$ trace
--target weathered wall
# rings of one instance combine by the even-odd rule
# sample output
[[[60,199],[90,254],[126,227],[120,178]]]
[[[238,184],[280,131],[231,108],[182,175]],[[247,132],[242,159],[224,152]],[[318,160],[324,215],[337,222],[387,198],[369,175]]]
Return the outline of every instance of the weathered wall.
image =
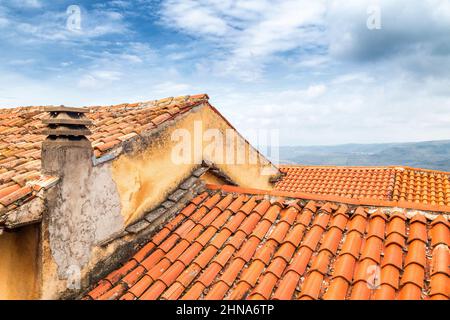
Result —
[[[66,164],[60,174],[60,183],[48,191],[46,199],[48,209],[42,222],[41,248],[42,270],[42,298],[47,299],[57,298],[57,292],[62,292],[69,288],[75,289],[80,285],[79,280],[87,270],[87,265],[94,259],[98,259],[92,253],[93,248],[98,244],[114,234],[123,231],[124,221],[120,211],[119,197],[115,184],[111,178],[111,163],[106,163],[97,167],[92,166],[90,144],[88,150],[66,146],[55,148],[53,158],[49,154],[50,159],[58,159]]]
[[[24,227],[17,231],[0,235],[0,300],[9,299],[34,299],[38,297],[38,286],[37,257],[38,233],[38,227],[35,225]]]

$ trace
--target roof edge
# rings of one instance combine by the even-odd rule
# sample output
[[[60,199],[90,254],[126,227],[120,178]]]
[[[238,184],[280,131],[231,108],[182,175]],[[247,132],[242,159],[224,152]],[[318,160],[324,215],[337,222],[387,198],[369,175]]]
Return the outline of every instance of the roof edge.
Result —
[[[322,195],[300,192],[295,192],[272,190],[264,190],[248,188],[236,187],[237,186],[207,184],[206,187],[211,190],[220,190],[226,192],[259,195],[265,195],[310,200],[323,201],[336,202],[353,205],[383,207],[397,207],[406,209],[435,212],[450,213],[450,207],[446,206],[415,203],[404,201],[394,201],[382,200],[367,198],[356,199],[330,195]]]
[[[440,174],[450,175],[450,171],[446,171],[429,169],[423,168],[406,166],[398,165],[376,166],[349,166],[341,165],[343,166],[337,165],[313,165],[291,164],[280,164],[279,167],[280,169],[287,168],[312,168],[325,169],[329,168],[344,169],[386,169],[403,170],[407,170],[427,172],[431,173]]]

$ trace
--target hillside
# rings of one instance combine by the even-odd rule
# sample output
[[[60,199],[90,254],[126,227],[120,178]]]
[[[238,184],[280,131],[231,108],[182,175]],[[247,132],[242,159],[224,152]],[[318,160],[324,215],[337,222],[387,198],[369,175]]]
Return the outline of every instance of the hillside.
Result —
[[[351,144],[331,146],[294,146],[280,147],[280,164],[327,165],[366,166],[377,166],[398,165],[416,167],[446,171],[450,171],[450,140],[443,141],[433,141],[413,143],[366,144]]]

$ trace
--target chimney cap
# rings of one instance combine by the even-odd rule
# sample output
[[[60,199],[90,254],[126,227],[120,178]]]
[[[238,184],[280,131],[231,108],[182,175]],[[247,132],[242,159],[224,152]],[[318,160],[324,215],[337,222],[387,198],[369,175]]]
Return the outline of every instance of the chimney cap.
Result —
[[[41,121],[45,124],[50,125],[54,124],[55,125],[72,125],[87,126],[92,125],[92,121],[87,118],[88,117],[80,116],[80,113],[68,112],[55,111],[50,117],[51,118],[44,119]]]
[[[62,106],[58,107],[46,107],[44,110],[49,113],[49,118],[42,119],[42,123],[46,125],[46,128],[41,132],[45,135],[52,137],[76,137],[78,138],[90,135],[91,131],[87,127],[92,124],[91,120],[86,117],[85,113],[89,112],[89,109],[85,108],[73,108]]]
[[[65,127],[57,127],[59,128],[52,129],[48,128],[43,130],[42,132],[44,135],[51,136],[72,136],[76,137],[87,136],[91,135],[91,131],[89,129],[83,128],[77,129]]]
[[[62,106],[52,106],[50,107],[45,107],[44,110],[46,112],[58,112],[77,113],[88,113],[91,111],[87,108],[78,108]]]

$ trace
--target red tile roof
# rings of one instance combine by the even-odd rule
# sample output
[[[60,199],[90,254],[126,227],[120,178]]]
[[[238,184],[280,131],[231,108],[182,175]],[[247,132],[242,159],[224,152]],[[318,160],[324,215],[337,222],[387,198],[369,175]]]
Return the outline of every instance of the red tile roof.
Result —
[[[285,176],[275,184],[275,190],[322,195],[331,195],[344,198],[357,199],[364,203],[364,200],[369,200],[370,204],[375,200],[392,202],[390,206],[395,206],[394,202],[407,203],[421,209],[427,210],[450,211],[450,172],[445,172],[405,167],[339,167],[283,166],[279,169]]]
[[[450,294],[449,252],[450,236],[448,215],[437,215],[431,220],[420,213],[405,212],[392,208],[382,210],[327,201],[294,199],[286,197],[274,197],[283,193],[277,192],[259,191],[227,186],[209,186],[210,190],[196,197],[169,222],[129,260],[102,280],[86,295],[84,299],[448,299]]]
[[[0,109],[0,218],[3,213],[15,208],[22,203],[34,197],[35,193],[42,187],[48,188],[56,182],[57,177],[45,177],[40,175],[41,163],[41,144],[46,137],[40,133],[44,127],[42,120],[47,116],[43,107],[19,107],[21,108]],[[89,138],[92,142],[95,156],[99,158],[124,141],[130,139],[143,132],[154,128],[162,123],[188,111],[192,108],[208,101],[208,95],[185,96],[132,104],[124,104],[112,106],[90,107],[87,116],[93,121],[92,134]]]
[[[400,168],[396,170],[396,179],[392,197],[393,200],[406,201],[434,205],[443,205],[450,206],[450,173],[446,172],[442,172],[409,168]]]

